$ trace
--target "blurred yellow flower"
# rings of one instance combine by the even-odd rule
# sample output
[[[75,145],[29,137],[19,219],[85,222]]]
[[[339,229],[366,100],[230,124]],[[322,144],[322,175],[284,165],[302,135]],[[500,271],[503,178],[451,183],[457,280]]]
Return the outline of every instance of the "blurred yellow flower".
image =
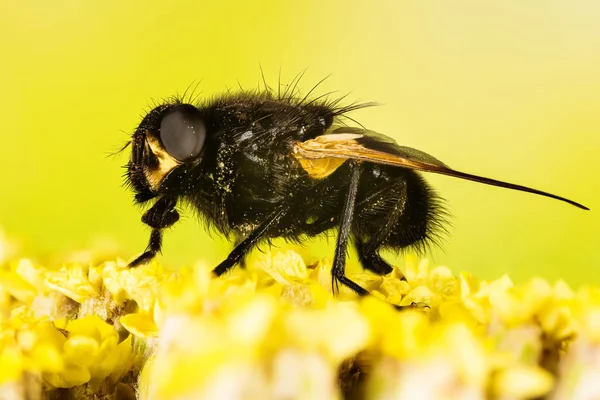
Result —
[[[574,291],[563,281],[551,284],[540,277],[516,286],[506,275],[494,281],[479,281],[466,272],[455,275],[446,267],[429,268],[428,262],[409,257],[404,266],[383,277],[361,272],[351,277],[374,294],[362,299],[344,288],[334,297],[328,260],[309,265],[295,252],[286,250],[255,254],[249,258],[245,269],[240,268],[220,278],[213,278],[210,267],[203,263],[172,273],[155,263],[130,270],[122,260],[91,266],[72,264],[51,271],[23,259],[0,266],[0,395],[35,398],[44,390],[49,398],[52,392],[66,388],[73,398],[141,399],[220,398],[243,399],[264,398],[333,399],[360,395],[368,399],[459,398],[527,398],[543,396],[560,399],[583,393],[599,394],[592,377],[600,368],[589,360],[600,359],[600,289],[587,287]],[[388,303],[427,305],[399,312]]]

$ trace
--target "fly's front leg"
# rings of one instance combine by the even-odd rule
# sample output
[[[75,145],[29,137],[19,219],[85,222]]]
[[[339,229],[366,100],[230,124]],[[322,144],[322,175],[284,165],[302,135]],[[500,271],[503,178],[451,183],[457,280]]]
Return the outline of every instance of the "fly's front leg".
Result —
[[[160,198],[142,217],[142,222],[153,228],[150,237],[148,245],[144,253],[139,256],[129,264],[129,267],[136,267],[152,260],[161,249],[162,245],[162,229],[172,226],[179,219],[179,215],[175,208],[177,202],[177,198],[165,197]]]

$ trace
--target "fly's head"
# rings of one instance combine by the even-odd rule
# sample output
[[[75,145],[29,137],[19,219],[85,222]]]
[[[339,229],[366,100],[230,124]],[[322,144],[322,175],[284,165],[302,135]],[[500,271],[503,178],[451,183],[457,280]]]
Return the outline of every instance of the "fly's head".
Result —
[[[185,180],[188,171],[200,163],[203,155],[207,135],[206,124],[201,111],[192,105],[179,103],[160,105],[149,112],[144,118],[132,136],[131,147],[131,157],[127,167],[127,178],[135,192],[135,198],[137,202],[142,203],[160,195],[169,194],[178,195],[177,191],[185,190]]]

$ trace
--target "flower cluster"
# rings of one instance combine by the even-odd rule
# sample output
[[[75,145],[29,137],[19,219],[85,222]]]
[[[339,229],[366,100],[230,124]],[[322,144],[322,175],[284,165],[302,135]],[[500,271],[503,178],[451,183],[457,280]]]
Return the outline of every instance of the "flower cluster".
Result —
[[[479,281],[466,273],[455,275],[445,267],[429,268],[426,262],[409,259],[402,268],[406,281],[398,269],[383,277],[363,273],[350,277],[374,294],[362,299],[342,287],[334,297],[328,260],[309,265],[293,250],[252,255],[245,267],[215,279],[209,266],[201,264],[172,273],[154,263],[130,270],[122,260],[93,266],[74,264],[53,270],[32,264],[29,260],[9,261],[0,266],[0,398],[55,398],[54,394],[68,392],[69,398],[136,399],[339,399],[488,398],[521,399],[543,396],[552,399],[600,397],[595,378],[600,372],[600,289],[588,287],[573,292],[564,281],[551,284],[541,278],[515,286],[507,276],[493,281]],[[391,304],[414,306],[398,312]]]

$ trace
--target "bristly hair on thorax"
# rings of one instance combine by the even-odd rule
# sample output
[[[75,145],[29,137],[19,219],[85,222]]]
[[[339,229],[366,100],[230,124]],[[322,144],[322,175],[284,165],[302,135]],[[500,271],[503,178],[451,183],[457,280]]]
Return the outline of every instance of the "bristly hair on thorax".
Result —
[[[275,101],[297,106],[318,105],[329,108],[333,111],[334,116],[343,119],[335,121],[340,125],[344,125],[344,119],[363,127],[361,123],[346,115],[350,112],[369,107],[379,106],[381,103],[354,101],[344,105],[344,101],[348,98],[349,94],[331,98],[338,91],[331,91],[312,97],[315,92],[331,75],[327,75],[316,83],[303,95],[300,89],[299,85],[307,70],[298,73],[288,84],[282,83],[280,69],[276,89],[268,84],[261,67],[262,82],[254,89],[245,88],[238,80],[236,89],[225,87],[225,92],[211,97],[209,101],[200,102],[198,98],[202,92],[198,92],[198,88],[201,81],[191,83],[182,94],[176,94],[161,101],[154,101],[146,108],[150,110],[164,103],[177,104],[191,104],[197,106],[222,99],[233,100],[237,98],[251,98]]]
[[[276,101],[299,107],[313,105],[323,106],[330,109],[337,125],[346,125],[346,121],[350,121],[364,128],[361,123],[348,115],[348,113],[365,108],[379,106],[381,103],[355,101],[345,104],[344,103],[350,93],[336,97],[331,96],[338,91],[331,91],[312,97],[319,86],[329,78],[331,73],[314,84],[303,96],[299,87],[299,83],[304,77],[306,69],[297,74],[289,83],[282,83],[280,69],[276,89],[267,83],[262,66],[260,70],[262,80],[255,89],[244,88],[238,80],[236,89],[225,87],[225,92],[203,100],[198,99],[202,93],[199,89],[202,80],[194,81],[188,85],[184,91],[162,99],[152,99],[139,116],[140,121],[152,110],[166,104],[174,105],[183,104],[189,104],[199,107],[204,105],[221,101],[232,101],[252,98],[257,100]],[[129,163],[122,166],[125,170],[122,175],[122,186],[129,190],[133,189],[129,172]],[[108,156],[118,156],[131,146],[131,133],[130,138],[116,151],[110,152]]]

